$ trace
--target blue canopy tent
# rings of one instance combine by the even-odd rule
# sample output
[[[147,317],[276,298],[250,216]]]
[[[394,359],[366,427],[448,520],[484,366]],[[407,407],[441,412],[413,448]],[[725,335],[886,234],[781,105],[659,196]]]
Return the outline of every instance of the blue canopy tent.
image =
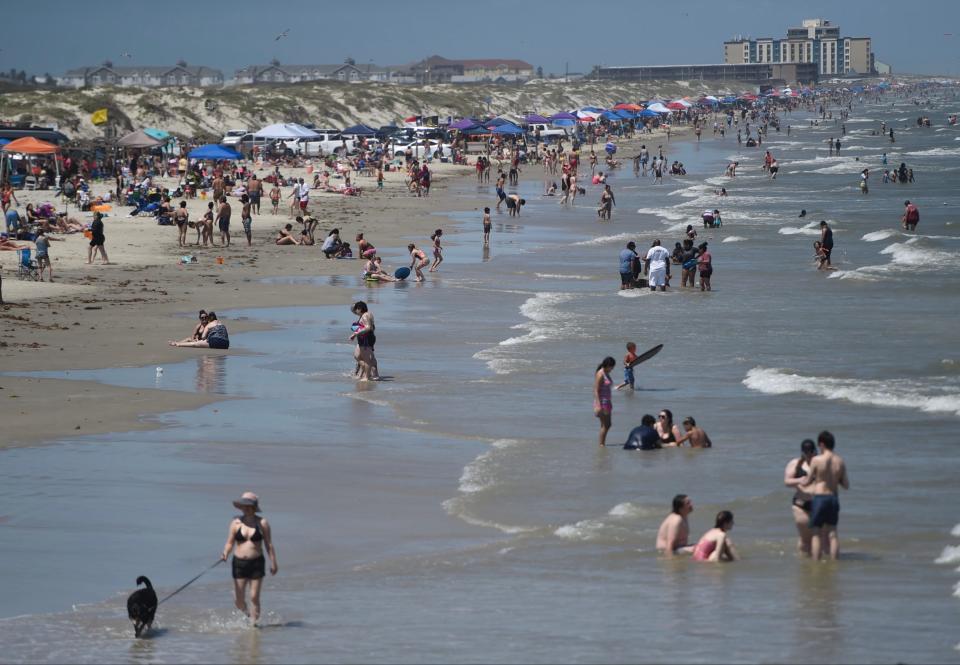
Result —
[[[609,121],[619,122],[624,119],[616,113],[612,111],[605,111],[599,115],[600,117]]]
[[[519,135],[524,133],[523,129],[515,125],[509,123],[505,123],[494,128],[493,131],[494,134]]]
[[[496,117],[483,124],[489,128],[500,126],[506,124],[513,124],[506,120],[502,118]]]
[[[596,114],[599,114],[606,110],[606,109],[598,107],[592,106],[585,106],[580,110]]]
[[[341,134],[355,136],[376,136],[377,130],[363,124],[357,124],[342,130]]]
[[[235,160],[242,159],[242,155],[234,150],[224,146],[216,144],[207,144],[194,149],[186,155],[191,159],[231,160]]]
[[[628,110],[624,109],[619,109],[614,111],[620,118],[628,120],[636,118],[636,114],[635,114]]]
[[[490,129],[482,126],[477,126],[467,129],[461,130],[461,133],[467,136],[488,136],[492,133]]]
[[[659,114],[657,112],[650,109],[645,109],[638,113],[638,117],[643,118],[652,118],[659,117]]]
[[[549,124],[550,120],[547,118],[538,114],[531,114],[526,116],[523,120],[529,124]]]

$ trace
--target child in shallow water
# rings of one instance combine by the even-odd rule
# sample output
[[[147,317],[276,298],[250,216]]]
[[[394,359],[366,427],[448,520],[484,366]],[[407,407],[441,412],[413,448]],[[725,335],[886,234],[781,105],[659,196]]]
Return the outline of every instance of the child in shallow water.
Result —
[[[714,528],[705,533],[698,542],[693,551],[693,559],[697,561],[709,562],[730,561],[736,561],[738,557],[732,541],[727,533],[733,528],[734,522],[733,514],[729,511],[722,511],[717,514]]]

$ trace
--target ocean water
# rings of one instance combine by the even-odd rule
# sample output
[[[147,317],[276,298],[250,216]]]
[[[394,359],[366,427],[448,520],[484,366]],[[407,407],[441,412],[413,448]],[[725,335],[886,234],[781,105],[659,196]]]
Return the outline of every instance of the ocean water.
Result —
[[[618,202],[611,222],[596,219],[596,186],[569,208],[543,196],[538,168],[518,189],[529,202],[518,219],[496,214],[490,249],[482,248],[475,199],[493,192],[466,179],[457,186],[453,216],[463,231],[449,237],[441,271],[423,284],[364,286],[353,277],[314,280],[354,289],[377,316],[382,384],[355,385],[346,308],[307,307],[229,312],[273,322],[276,329],[233,336],[234,343],[255,355],[190,355],[157,377],[152,367],[69,373],[122,385],[214,392],[232,398],[197,410],[163,415],[164,430],[66,441],[0,453],[1,538],[4,548],[0,629],[5,661],[402,662],[713,662],[958,662],[960,596],[960,485],[958,478],[960,198],[954,184],[960,129],[944,126],[955,99],[944,95],[922,110],[906,99],[854,107],[841,157],[828,157],[823,143],[841,129],[795,112],[760,150],[739,148],[734,138],[667,145],[668,159],[683,161],[690,175],[656,185],[624,168],[609,175]],[[215,561],[232,511],[228,499],[247,489],[258,491],[275,531],[282,572],[264,587],[265,629],[251,631],[232,610],[227,566],[218,567],[161,608],[152,639],[133,641],[122,603],[136,575],[148,574],[163,595]],[[853,487],[841,496],[842,561],[824,565],[798,559],[783,467],[822,428],[835,432]],[[671,248],[689,222],[711,246],[714,291],[618,292],[617,253],[629,239],[645,249],[655,237]],[[699,538],[722,508],[736,513],[734,539],[744,561],[718,567],[657,557],[654,536],[674,493],[692,496],[691,539]],[[621,360],[627,340],[644,349],[663,342],[664,351],[637,369],[637,391],[615,394],[610,448],[598,450],[591,394],[592,371],[606,354]],[[616,447],[642,416],[665,408],[697,419],[714,440],[714,449],[630,453]],[[821,218],[834,228],[836,272],[817,272],[811,247]],[[915,184],[880,184],[882,153],[893,167],[903,160],[916,172]],[[918,234],[903,234],[898,222],[907,197],[922,210]],[[779,159],[781,175],[773,182],[759,170],[766,147]],[[703,229],[698,216],[706,207],[722,209],[723,228]],[[873,172],[869,196],[859,194],[856,179],[866,165]],[[884,120],[895,127],[897,142],[868,134]],[[935,128],[909,126],[921,112],[935,120]],[[736,180],[721,177],[731,159],[741,162]],[[400,249],[384,261],[402,265]]]

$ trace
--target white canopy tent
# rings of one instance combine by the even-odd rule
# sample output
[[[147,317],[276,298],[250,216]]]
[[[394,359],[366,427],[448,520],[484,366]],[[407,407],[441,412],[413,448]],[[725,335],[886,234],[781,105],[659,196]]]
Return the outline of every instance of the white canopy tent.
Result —
[[[308,140],[317,139],[321,136],[312,130],[295,123],[277,123],[265,127],[255,133],[254,137],[275,140],[289,140],[304,139]]]

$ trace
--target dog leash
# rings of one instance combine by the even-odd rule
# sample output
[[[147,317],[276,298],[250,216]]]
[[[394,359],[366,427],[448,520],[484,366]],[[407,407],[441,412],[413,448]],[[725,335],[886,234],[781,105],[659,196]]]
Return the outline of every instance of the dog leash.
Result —
[[[198,579],[206,573],[214,568],[224,561],[222,559],[218,559],[215,563],[210,566],[181,586],[158,602],[158,605],[162,603],[176,595]]]

